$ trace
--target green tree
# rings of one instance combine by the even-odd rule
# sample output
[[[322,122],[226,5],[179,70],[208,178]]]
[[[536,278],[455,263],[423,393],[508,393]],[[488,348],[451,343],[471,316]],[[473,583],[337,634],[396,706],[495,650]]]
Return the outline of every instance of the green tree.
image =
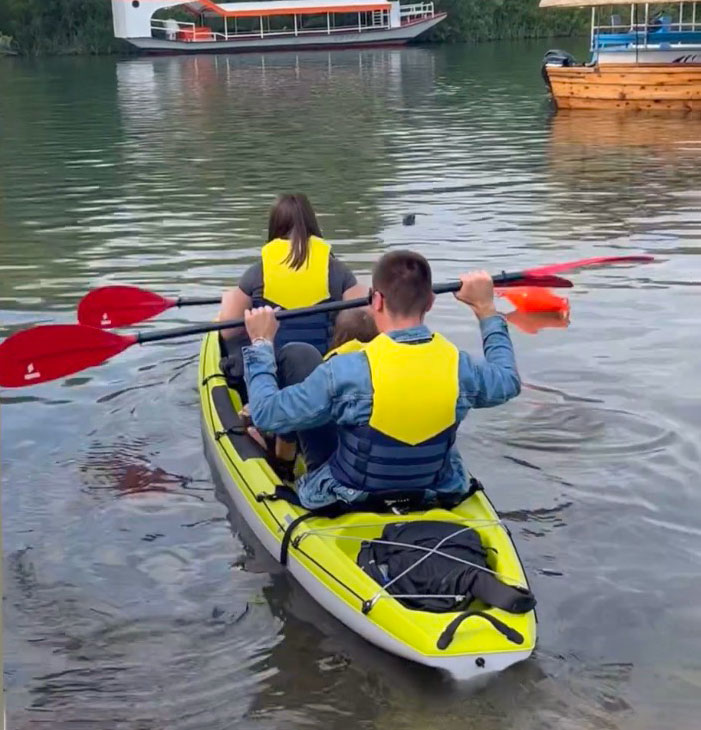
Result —
[[[538,0],[435,0],[437,9],[449,13],[446,21],[437,26],[431,36],[431,40],[443,40],[451,42],[557,36],[568,36],[587,33],[589,13],[583,9],[565,10],[542,10],[538,8]]]
[[[111,6],[106,0],[0,0],[0,26],[15,39],[20,52],[27,55],[66,53],[79,53],[96,54],[116,51],[119,45],[113,37],[112,29]]]

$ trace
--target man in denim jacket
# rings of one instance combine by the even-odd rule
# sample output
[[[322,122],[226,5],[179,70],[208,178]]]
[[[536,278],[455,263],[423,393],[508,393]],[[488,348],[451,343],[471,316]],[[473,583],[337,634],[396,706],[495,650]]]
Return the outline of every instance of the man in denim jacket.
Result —
[[[317,509],[338,501],[352,503],[389,490],[417,491],[430,503],[438,496],[459,498],[469,490],[464,468],[454,443],[457,427],[471,408],[493,407],[520,394],[520,381],[506,322],[495,310],[492,278],[483,270],[461,276],[462,287],[455,297],[470,307],[479,320],[485,360],[479,362],[424,326],[423,320],[434,301],[429,263],[420,255],[404,250],[385,254],[374,268],[371,311],[380,335],[356,352],[335,355],[324,362],[310,350],[301,354],[308,363],[300,383],[281,374],[284,388],[278,386],[276,359],[272,343],[278,326],[273,309],[266,307],[246,312],[246,327],[252,344],[243,350],[250,414],[258,429],[280,433],[297,431],[308,470],[296,485],[300,501],[306,508]],[[278,354],[278,366],[298,355],[305,344],[287,344]]]

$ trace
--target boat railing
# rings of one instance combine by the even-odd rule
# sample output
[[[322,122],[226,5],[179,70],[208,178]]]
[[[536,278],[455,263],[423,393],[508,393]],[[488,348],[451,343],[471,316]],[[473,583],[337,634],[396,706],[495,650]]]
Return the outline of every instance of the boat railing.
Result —
[[[408,5],[400,5],[400,16],[402,24],[404,24],[427,18],[428,17],[435,17],[434,2],[424,2]]]
[[[701,41],[701,24],[693,23],[676,24],[674,28],[667,29],[649,25],[617,26],[611,25],[595,27],[592,40],[593,49],[638,45],[651,46],[671,46],[698,45]]]
[[[175,20],[171,18],[161,19],[151,18],[151,30],[157,34],[162,36],[169,40],[176,40],[179,33],[189,31],[194,36],[197,27],[195,23]]]
[[[678,17],[674,19],[669,14],[661,13],[651,19],[648,5],[644,5],[644,11],[636,6],[632,5],[630,15],[625,22],[621,15],[615,14],[610,16],[609,23],[597,23],[596,8],[592,7],[592,21],[591,42],[592,50],[606,48],[635,46],[698,45],[701,41],[701,17],[697,22],[697,9],[694,1],[690,15],[684,3],[680,4]]]
[[[325,16],[325,23],[316,27],[304,27],[299,16],[290,16],[289,26],[276,29],[271,28],[269,20],[265,23],[260,18],[260,25],[241,29],[237,25],[235,20],[224,19],[224,32],[190,22],[171,19],[151,18],[151,30],[153,35],[167,40],[193,42],[256,39],[285,36],[319,35],[387,29],[391,27],[389,11],[381,10],[376,12],[359,13],[352,23],[346,22],[342,25],[337,25],[337,17],[329,13],[320,13],[320,17]]]

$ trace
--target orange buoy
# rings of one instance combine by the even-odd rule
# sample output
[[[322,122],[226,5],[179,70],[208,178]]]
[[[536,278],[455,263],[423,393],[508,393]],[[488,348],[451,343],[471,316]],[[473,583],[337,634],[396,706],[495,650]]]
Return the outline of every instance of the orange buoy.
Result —
[[[517,310],[525,312],[569,312],[569,302],[567,298],[563,298],[553,294],[551,290],[543,287],[525,286],[518,287],[500,288],[496,290],[497,295],[506,298]]]

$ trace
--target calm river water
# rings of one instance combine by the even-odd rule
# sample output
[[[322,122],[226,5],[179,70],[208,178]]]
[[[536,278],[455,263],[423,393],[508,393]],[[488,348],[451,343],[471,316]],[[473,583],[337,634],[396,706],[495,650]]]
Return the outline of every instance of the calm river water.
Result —
[[[437,281],[478,265],[495,271],[595,255],[652,252],[665,260],[655,265],[581,272],[571,293],[572,326],[531,335],[512,326],[525,388],[519,399],[502,408],[472,414],[461,430],[460,449],[510,524],[539,600],[540,640],[535,656],[476,691],[387,657],[339,626],[244,539],[216,499],[199,432],[195,340],[132,349],[104,366],[34,389],[1,392],[5,667],[9,728],[158,730],[323,728],[649,730],[698,728],[701,697],[701,509],[700,466],[701,122],[677,117],[551,114],[538,74],[545,43],[235,57],[5,60],[0,63],[0,336],[39,322],[71,322],[81,294],[106,282],[128,282],[175,295],[213,295],[236,280],[262,244],[268,207],[278,191],[305,190],[321,214],[322,227],[339,255],[365,277],[381,251],[411,246],[432,260]],[[476,325],[451,298],[442,298],[430,322],[467,349],[479,350]],[[166,313],[144,328],[211,319],[215,308]],[[417,214],[413,228],[401,225],[405,213]]]

